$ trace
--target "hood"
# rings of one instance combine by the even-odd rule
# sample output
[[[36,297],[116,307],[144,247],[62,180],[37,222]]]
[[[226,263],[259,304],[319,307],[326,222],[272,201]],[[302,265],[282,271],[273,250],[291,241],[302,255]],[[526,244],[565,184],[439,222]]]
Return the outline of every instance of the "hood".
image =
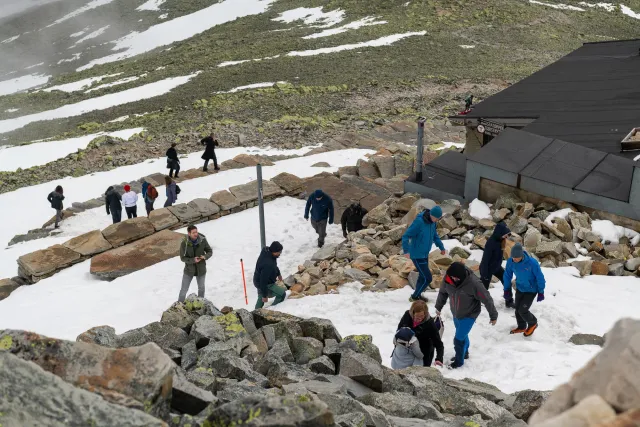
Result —
[[[315,190],[313,194],[314,198],[321,198],[325,196],[325,194],[322,190],[318,189],[316,190]]]
[[[507,227],[506,223],[502,222],[499,222],[494,229],[492,236],[492,238],[496,239],[497,240],[501,240],[504,235],[509,234],[511,233],[510,229]]]
[[[107,195],[107,196],[113,193],[114,192],[114,188],[115,187],[111,186],[106,190],[105,195]]]
[[[419,214],[419,216],[421,216],[423,220],[426,224],[431,224],[435,223],[431,220],[431,214],[429,209],[426,209],[426,210]]]

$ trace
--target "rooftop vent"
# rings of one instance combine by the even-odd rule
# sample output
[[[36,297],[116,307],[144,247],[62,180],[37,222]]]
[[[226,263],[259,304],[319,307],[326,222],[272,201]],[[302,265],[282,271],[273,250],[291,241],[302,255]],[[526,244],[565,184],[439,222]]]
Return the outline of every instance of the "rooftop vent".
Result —
[[[631,151],[640,150],[640,126],[632,129],[622,141],[621,146],[622,151]]]

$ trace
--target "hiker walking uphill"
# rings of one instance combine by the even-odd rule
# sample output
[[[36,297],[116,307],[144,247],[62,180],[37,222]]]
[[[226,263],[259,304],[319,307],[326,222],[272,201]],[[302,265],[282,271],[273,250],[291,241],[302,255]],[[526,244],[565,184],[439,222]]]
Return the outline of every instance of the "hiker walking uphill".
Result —
[[[423,300],[419,300],[412,303],[410,309],[405,312],[398,325],[398,331],[402,328],[409,328],[414,332],[419,344],[423,358],[419,366],[431,366],[434,358],[434,352],[436,353],[435,358],[435,366],[442,366],[443,361],[444,347],[438,328],[436,327],[434,319],[429,314],[427,305]]]
[[[154,209],[154,204],[158,196],[158,192],[156,188],[151,184],[146,181],[144,181],[142,185],[142,196],[145,203],[145,207],[148,217]]]
[[[531,306],[537,295],[537,302],[541,302],[545,299],[544,294],[546,282],[539,263],[526,252],[518,242],[511,250],[511,257],[508,259],[503,279],[504,289],[504,297],[507,303],[513,304],[512,286],[511,281],[514,273],[516,277],[516,292],[515,303],[517,326],[515,329],[511,330],[511,334],[523,333],[525,337],[531,336],[538,327],[537,319],[530,311]]]
[[[364,228],[362,221],[363,217],[369,212],[361,206],[359,202],[353,202],[343,213],[341,219],[341,223],[343,231],[343,235],[346,239],[348,232],[356,232]]]
[[[212,255],[212,249],[203,234],[199,234],[196,226],[190,225],[187,229],[187,234],[181,243],[180,248],[180,259],[185,265],[178,302],[184,302],[191,283],[195,276],[198,288],[198,296],[204,298],[205,296],[205,280],[207,271],[206,260],[210,259]]]
[[[121,197],[124,204],[128,219],[137,218],[137,208],[138,196],[135,192],[131,190],[131,185],[125,185],[124,188],[125,194]]]
[[[219,146],[219,142],[215,138],[213,133],[211,133],[210,136],[204,137],[200,142],[201,144],[206,146],[205,150],[201,158],[205,161],[203,168],[204,172],[208,171],[208,164],[210,160],[213,160],[214,166],[214,170],[218,171],[220,168],[218,167],[217,158],[215,152],[215,147]]]
[[[179,193],[179,188],[173,179],[169,176],[165,176],[165,190],[167,199],[163,207],[168,207],[173,205],[177,201],[177,197]]]
[[[106,210],[107,214],[112,216],[113,224],[121,222],[122,208],[121,202],[122,198],[120,194],[116,191],[113,186],[110,186],[105,193],[105,200]]]
[[[169,170],[169,177],[178,178],[179,173],[180,169],[180,163],[177,152],[176,148],[176,143],[172,143],[170,148],[166,151],[167,163],[167,167]],[[174,174],[174,169],[175,171],[175,177]]]
[[[438,316],[449,298],[450,306],[456,331],[454,338],[455,357],[449,367],[453,369],[463,367],[465,359],[469,357],[468,353],[470,344],[469,334],[475,322],[481,311],[481,304],[483,304],[489,313],[490,323],[495,326],[499,314],[496,309],[492,298],[478,277],[462,263],[454,262],[450,266],[441,285],[435,306],[436,312]]]
[[[279,242],[275,241],[270,246],[263,249],[257,260],[253,278],[253,282],[258,291],[258,297],[255,308],[259,309],[263,307],[270,297],[275,297],[275,302],[271,305],[277,305],[285,299],[286,292],[284,288],[280,287],[276,282],[282,280],[282,276],[277,264],[277,260],[282,253],[283,247]]]
[[[332,199],[320,189],[317,189],[308,199],[306,204],[304,216],[305,220],[309,220],[309,213],[311,216],[311,224],[318,235],[318,247],[323,247],[325,241],[327,224],[333,224],[334,218],[334,208]]]
[[[58,185],[53,192],[50,193],[47,197],[47,199],[51,205],[52,208],[56,210],[55,223],[54,227],[57,229],[61,220],[63,219],[63,202],[64,198],[62,186]]]
[[[486,289],[488,289],[491,282],[491,277],[495,276],[502,282],[504,274],[504,269],[502,268],[503,252],[502,246],[504,242],[509,236],[511,232],[504,222],[499,222],[495,227],[491,236],[487,241],[484,250],[483,256],[480,265],[480,277]]]
[[[402,249],[406,257],[412,260],[419,274],[415,290],[409,300],[412,302],[422,298],[421,295],[432,282],[432,277],[428,263],[428,257],[434,242],[441,251],[443,256],[446,252],[443,244],[437,233],[436,224],[442,216],[442,210],[440,206],[435,206],[431,210],[427,210],[417,215],[414,221],[405,232],[402,238]]]

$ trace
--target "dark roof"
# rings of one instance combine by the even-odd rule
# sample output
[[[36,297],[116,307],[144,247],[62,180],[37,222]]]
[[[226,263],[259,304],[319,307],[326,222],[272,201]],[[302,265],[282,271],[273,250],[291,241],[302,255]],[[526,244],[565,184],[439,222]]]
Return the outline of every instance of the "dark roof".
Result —
[[[629,200],[634,168],[636,167],[636,162],[625,158],[564,141],[532,134],[525,131],[508,128],[479,151],[469,158],[470,161],[517,174],[521,176],[573,189],[600,196],[623,201]]]
[[[607,152],[634,158],[638,153],[620,153],[620,141],[635,127],[640,127],[640,39],[633,40],[598,43],[588,43],[559,60],[480,103],[468,114],[459,118],[527,118],[536,120],[524,128],[528,132],[559,139]]]
[[[419,183],[427,187],[432,188],[440,191],[464,197],[464,193],[466,172],[466,155],[453,151],[447,151],[423,167],[423,180]],[[411,180],[415,183],[415,174]]]

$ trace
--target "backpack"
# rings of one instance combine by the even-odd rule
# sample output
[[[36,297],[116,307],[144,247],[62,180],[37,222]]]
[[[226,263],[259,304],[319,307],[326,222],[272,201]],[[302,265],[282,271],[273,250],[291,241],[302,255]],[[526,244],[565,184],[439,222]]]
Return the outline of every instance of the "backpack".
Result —
[[[154,200],[158,197],[158,193],[156,188],[154,186],[150,185],[149,185],[147,189],[147,196],[149,199]]]
[[[444,331],[445,328],[443,319],[439,316],[436,316],[435,320],[434,321],[434,325],[440,336],[442,338]]]
[[[178,195],[182,192],[181,191],[180,187],[176,184],[176,195]]]

